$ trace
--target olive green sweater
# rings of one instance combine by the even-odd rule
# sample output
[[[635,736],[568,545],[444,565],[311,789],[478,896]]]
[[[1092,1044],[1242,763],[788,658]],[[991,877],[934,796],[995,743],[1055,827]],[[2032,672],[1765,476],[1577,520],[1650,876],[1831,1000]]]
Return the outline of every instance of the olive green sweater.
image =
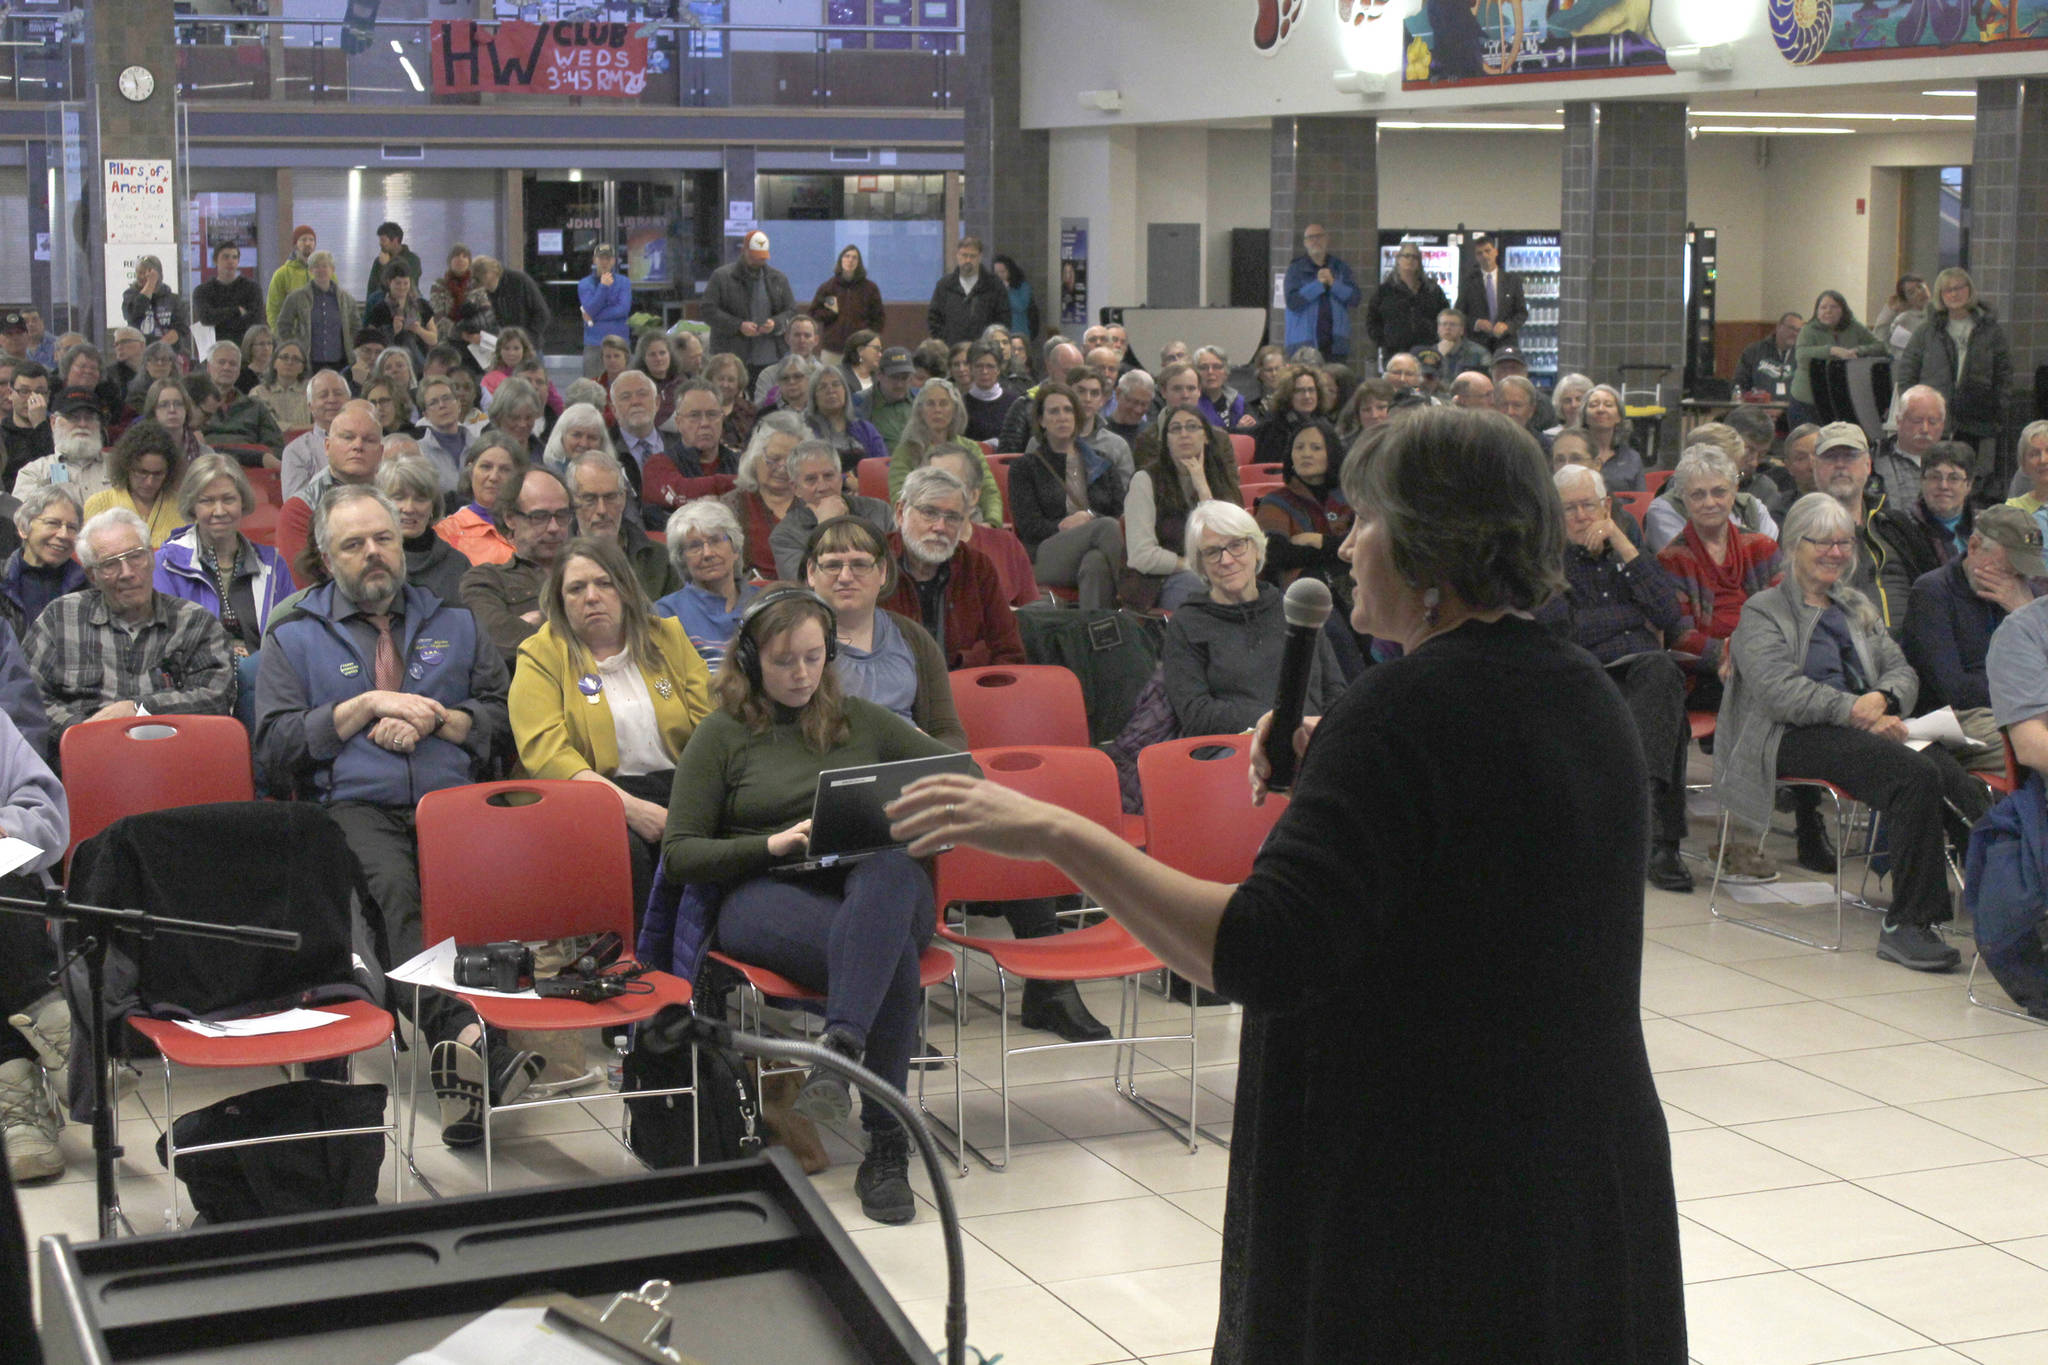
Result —
[[[666,877],[673,883],[716,883],[729,889],[781,863],[801,861],[800,853],[777,859],[768,852],[768,837],[810,817],[819,773],[834,769],[956,752],[951,746],[931,738],[880,706],[850,696],[844,702],[852,733],[843,742],[822,756],[806,746],[791,712],[764,734],[754,734],[722,708],[698,723],[677,763],[663,842]]]

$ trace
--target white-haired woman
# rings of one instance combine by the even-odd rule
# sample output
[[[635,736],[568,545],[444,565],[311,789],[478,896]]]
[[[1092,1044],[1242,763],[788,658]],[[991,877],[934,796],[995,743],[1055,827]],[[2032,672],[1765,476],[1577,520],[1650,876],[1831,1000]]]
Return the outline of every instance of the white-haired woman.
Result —
[[[1286,633],[1282,591],[1259,578],[1266,558],[1266,536],[1250,512],[1235,504],[1211,499],[1197,504],[1187,515],[1184,543],[1185,559],[1206,586],[1206,593],[1186,599],[1168,623],[1162,657],[1166,692],[1183,735],[1234,733],[1250,729],[1272,706],[1272,682],[1279,674]],[[1342,691],[1342,676],[1327,636],[1319,633],[1304,714],[1322,715]]]
[[[1230,367],[1227,355],[1221,348],[1205,345],[1195,351],[1193,362],[1200,386],[1199,407],[1212,424],[1226,431],[1249,431],[1258,424],[1257,415],[1247,411],[1245,397],[1226,383]]]
[[[676,618],[714,675],[748,605],[761,591],[760,583],[747,581],[745,533],[730,509],[717,499],[696,499],[683,505],[669,519],[666,529],[668,551],[684,585],[654,602],[655,615]]]
[[[810,435],[803,417],[793,412],[771,412],[757,419],[740,462],[733,489],[719,497],[744,528],[751,569],[763,577],[775,576],[775,561],[771,540],[776,527],[797,502],[788,462],[797,445]]]
[[[565,477],[570,462],[590,450],[602,450],[614,456],[601,409],[590,403],[581,402],[570,404],[552,426],[544,449],[542,463],[550,470]]]
[[[234,653],[241,658],[260,648],[264,626],[275,606],[297,589],[281,554],[269,545],[257,545],[241,532],[241,523],[257,506],[253,489],[238,463],[229,456],[209,452],[194,459],[182,478],[176,496],[183,527],[164,544],[156,558],[155,587],[161,593],[199,603],[221,620]]]
[[[1558,418],[1558,425],[1549,428],[1543,433],[1553,438],[1561,431],[1575,424],[1586,394],[1594,387],[1594,382],[1589,376],[1579,373],[1571,373],[1560,377],[1552,391],[1552,404]]]
[[[1693,678],[1689,709],[1706,710],[1719,706],[1723,676],[1730,666],[1724,643],[1734,632],[1746,600],[1778,580],[1783,570],[1778,543],[1773,535],[1744,529],[1736,516],[1738,471],[1733,460],[1713,446],[1687,447],[1670,479],[1686,518],[1683,527],[1658,553],[1658,561],[1677,586],[1682,617],[1672,648],[1692,660],[1686,665]]]
[[[759,411],[763,414],[774,411],[786,411],[803,414],[808,406],[811,383],[823,367],[820,362],[805,356],[790,354],[777,366],[775,384],[767,393]]]
[[[74,490],[62,484],[44,484],[24,494],[13,518],[23,542],[0,567],[0,593],[20,614],[23,632],[53,599],[88,586],[87,574],[74,557],[84,516],[82,502]]]
[[[1627,443],[1625,408],[1621,393],[1611,385],[1596,384],[1587,392],[1574,425],[1586,432],[1593,444],[1596,466],[1610,492],[1639,491],[1643,489],[1643,462],[1640,454]]]
[[[1904,720],[1918,697],[1919,681],[1870,600],[1847,584],[1857,558],[1857,522],[1827,493],[1802,496],[1788,513],[1782,536],[1790,568],[1781,583],[1749,597],[1729,644],[1734,664],[1720,708],[1715,753],[1717,799],[1734,817],[1757,829],[1768,826],[1778,778],[1821,778],[1882,813],[1893,860],[1893,899],[1877,943],[1877,956],[1917,970],[1946,971],[1960,960],[1933,927],[1953,917],[1944,864],[1950,838],[1959,844],[1987,805],[1983,791],[1939,745],[1907,748]]]
[[[443,470],[425,453],[388,457],[381,463],[373,479],[377,489],[390,499],[397,511],[408,584],[426,589],[444,602],[461,603],[461,579],[473,565],[469,558],[435,530],[443,499]]]

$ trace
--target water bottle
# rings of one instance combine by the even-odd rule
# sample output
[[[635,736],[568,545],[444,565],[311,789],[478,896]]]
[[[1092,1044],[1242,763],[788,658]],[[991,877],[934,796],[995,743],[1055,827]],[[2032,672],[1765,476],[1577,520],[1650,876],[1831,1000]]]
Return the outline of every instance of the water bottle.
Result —
[[[620,1034],[614,1039],[615,1057],[607,1064],[607,1079],[612,1092],[622,1092],[624,1088],[624,1065],[626,1056],[630,1049],[630,1040],[628,1034]]]

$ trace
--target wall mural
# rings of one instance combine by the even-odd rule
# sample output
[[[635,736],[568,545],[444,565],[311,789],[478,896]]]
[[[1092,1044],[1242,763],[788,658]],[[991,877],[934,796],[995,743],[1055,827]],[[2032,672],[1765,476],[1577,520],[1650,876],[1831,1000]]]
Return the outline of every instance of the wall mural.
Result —
[[[1252,0],[1254,15],[1252,38],[1254,49],[1264,55],[1275,53],[1297,27],[1306,0]],[[1334,0],[1339,27],[1361,28],[1372,21],[1390,17],[1396,18],[1416,0]]]
[[[1412,89],[1452,83],[1512,83],[1573,76],[1667,73],[1663,48],[1653,30],[1654,0],[1425,0],[1420,13],[1407,21],[1404,87]]]
[[[1782,55],[1795,65],[1943,54],[1960,55],[1956,49],[1984,50],[1994,45],[2010,45],[2021,50],[2048,47],[2048,0],[1768,0],[1770,31]]]

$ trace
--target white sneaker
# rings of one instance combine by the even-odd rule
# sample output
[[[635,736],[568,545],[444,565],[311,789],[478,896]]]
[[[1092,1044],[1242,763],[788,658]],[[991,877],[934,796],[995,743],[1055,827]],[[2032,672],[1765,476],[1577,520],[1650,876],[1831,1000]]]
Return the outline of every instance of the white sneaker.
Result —
[[[53,1103],[40,1070],[31,1059],[19,1058],[0,1065],[0,1130],[12,1179],[19,1184],[49,1179],[63,1174],[66,1163],[57,1139],[63,1125],[62,1114]]]
[[[47,1072],[63,1072],[67,1066],[72,1043],[72,1021],[69,1006],[61,993],[53,991],[22,1012],[9,1016],[8,1023],[21,1033],[35,1050],[42,1066]]]

